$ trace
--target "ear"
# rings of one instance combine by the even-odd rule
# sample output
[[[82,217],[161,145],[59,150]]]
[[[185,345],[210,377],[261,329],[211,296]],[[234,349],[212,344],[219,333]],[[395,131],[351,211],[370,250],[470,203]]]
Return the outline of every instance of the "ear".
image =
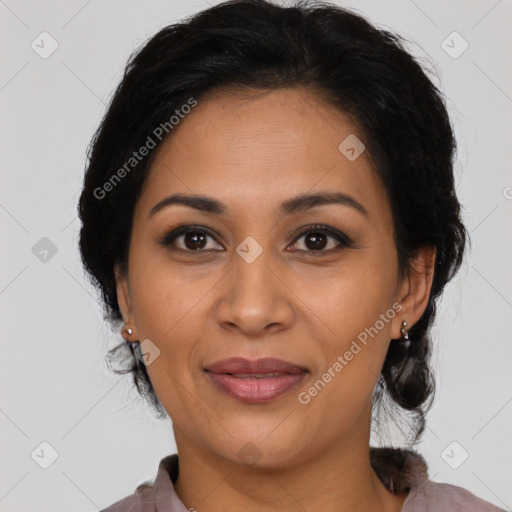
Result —
[[[410,263],[410,273],[404,277],[399,285],[397,299],[402,306],[402,308],[393,320],[391,335],[391,339],[397,339],[401,337],[401,325],[404,320],[410,329],[422,316],[427,306],[430,295],[434,274],[436,254],[436,246],[425,245],[419,248],[417,252]]]
[[[114,268],[114,273],[115,275],[117,296],[119,307],[125,323],[128,323],[133,330],[132,337],[137,340],[137,335],[135,321],[132,309],[132,305],[128,273],[127,271],[122,269],[117,263]]]

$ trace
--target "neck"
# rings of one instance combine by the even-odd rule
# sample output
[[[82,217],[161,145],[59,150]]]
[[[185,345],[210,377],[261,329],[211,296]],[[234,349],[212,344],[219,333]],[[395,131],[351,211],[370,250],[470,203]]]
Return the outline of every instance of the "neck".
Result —
[[[331,444],[321,453],[300,463],[284,467],[268,467],[248,466],[203,449],[192,443],[178,428],[174,427],[179,457],[179,476],[174,485],[176,493],[188,509],[209,512],[221,510],[243,510],[247,512],[282,512],[302,510],[310,512],[355,512],[371,510],[382,512],[399,512],[407,496],[407,492],[395,494],[387,490],[370,465],[369,444],[369,428],[366,436],[341,440],[335,445]]]

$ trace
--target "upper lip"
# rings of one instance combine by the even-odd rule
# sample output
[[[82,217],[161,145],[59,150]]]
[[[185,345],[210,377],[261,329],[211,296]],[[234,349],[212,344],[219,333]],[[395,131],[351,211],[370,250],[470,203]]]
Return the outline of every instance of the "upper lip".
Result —
[[[298,374],[307,371],[305,367],[298,365],[279,359],[270,357],[251,360],[239,357],[230,358],[219,360],[204,369],[212,373],[237,374],[250,374],[273,373],[277,373]]]

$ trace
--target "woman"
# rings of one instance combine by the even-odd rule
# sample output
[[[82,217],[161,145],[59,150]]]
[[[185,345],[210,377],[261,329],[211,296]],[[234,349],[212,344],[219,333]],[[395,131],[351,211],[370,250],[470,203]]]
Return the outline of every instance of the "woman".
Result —
[[[104,509],[109,512],[136,510],[167,512],[191,510],[306,511],[353,511],[501,510],[459,486],[430,482],[425,461],[414,449],[369,446],[372,419],[385,399],[413,419],[413,442],[419,441],[433,394],[429,331],[439,296],[462,263],[467,234],[460,218],[452,171],[455,142],[442,95],[403,46],[399,36],[378,29],[354,13],[329,4],[299,2],[289,9],[262,0],[242,0],[222,3],[157,33],[132,57],[104,119],[93,140],[79,208],[81,221],[80,248],[84,265],[103,294],[108,319],[121,324],[125,341],[118,349],[129,348],[135,385],[161,415],[171,417],[178,453],[162,458],[155,481],[140,485],[133,494]]]

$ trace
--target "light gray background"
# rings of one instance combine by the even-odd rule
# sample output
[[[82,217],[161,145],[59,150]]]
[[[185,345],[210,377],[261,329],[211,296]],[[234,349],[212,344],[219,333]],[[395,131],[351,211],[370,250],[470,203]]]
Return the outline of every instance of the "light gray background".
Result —
[[[3,239],[0,264],[1,399],[0,410],[1,444],[0,511],[94,511],[132,493],[136,485],[155,476],[160,458],[176,451],[169,420],[157,422],[132,389],[131,377],[110,375],[103,360],[107,349],[122,339],[103,322],[96,294],[85,280],[76,249],[79,222],[75,213],[83,176],[86,148],[131,52],[161,27],[208,6],[205,1],[63,0],[48,2],[0,0],[0,79],[2,183],[0,191],[0,219]],[[428,419],[428,430],[418,450],[427,458],[433,480],[459,485],[509,511],[512,506],[512,342],[510,333],[512,313],[512,249],[511,232],[512,202],[511,147],[512,77],[510,72],[512,1],[365,0],[337,3],[353,7],[383,27],[396,31],[417,42],[411,52],[434,61],[457,133],[459,156],[456,168],[458,191],[474,246],[463,268],[445,293],[434,330],[438,396]],[[49,32],[60,46],[45,60],[30,47],[43,30]],[[456,30],[470,45],[457,59],[449,56],[441,45]],[[57,253],[43,263],[31,250],[45,236],[57,247]],[[41,442],[48,442],[59,455],[49,469],[42,469],[35,461],[48,461],[52,450]],[[464,449],[470,457],[456,470],[446,462],[461,458]],[[448,41],[458,51],[461,40]]]

